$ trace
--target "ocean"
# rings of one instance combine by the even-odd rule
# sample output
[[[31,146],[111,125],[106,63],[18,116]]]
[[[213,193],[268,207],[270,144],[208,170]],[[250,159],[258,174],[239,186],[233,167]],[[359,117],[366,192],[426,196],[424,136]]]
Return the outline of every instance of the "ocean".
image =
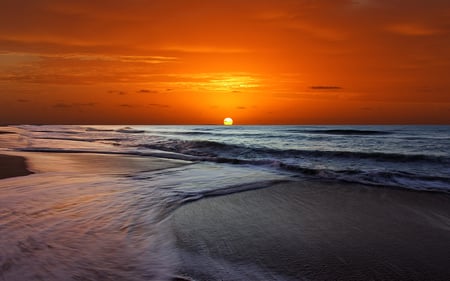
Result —
[[[268,170],[274,173],[296,177],[322,179],[361,183],[376,186],[384,186],[446,192],[450,191],[450,126],[230,126],[64,126],[21,126],[28,145],[21,149],[27,151],[58,151],[116,153],[150,156],[210,163],[229,164],[228,167],[243,167],[257,171]],[[95,148],[81,149],[79,143],[114,145],[114,149]]]
[[[266,270],[250,264],[230,264],[219,259],[204,258],[211,249],[202,244],[198,247],[204,255],[185,257],[176,246],[182,234],[174,234],[171,228],[170,218],[175,211],[188,203],[207,197],[234,194],[284,183],[299,182],[326,182],[338,190],[342,184],[356,184],[370,190],[389,189],[428,194],[450,193],[450,126],[167,126],[41,125],[6,126],[5,130],[14,132],[14,138],[4,135],[0,153],[17,153],[28,158],[31,169],[37,173],[27,176],[0,180],[0,280],[178,280],[182,278],[195,280],[326,280],[322,278],[290,278],[281,272]],[[181,254],[185,259],[198,261],[196,269],[210,270],[206,279],[179,272]],[[189,230],[195,233],[208,233],[201,225]],[[144,161],[155,158],[168,160],[163,163]],[[446,219],[438,228],[449,227]],[[220,274],[211,279],[211,270]],[[287,200],[277,203],[288,207]],[[269,220],[284,221],[274,217]],[[297,234],[300,230],[293,226]]]

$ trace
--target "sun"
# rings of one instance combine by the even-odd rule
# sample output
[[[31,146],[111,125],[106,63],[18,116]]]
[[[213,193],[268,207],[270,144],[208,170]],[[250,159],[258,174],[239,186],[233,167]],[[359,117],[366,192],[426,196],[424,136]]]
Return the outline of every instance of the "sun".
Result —
[[[223,123],[225,123],[223,124],[229,126],[233,125],[233,119],[229,117],[227,117],[228,118],[225,118]]]

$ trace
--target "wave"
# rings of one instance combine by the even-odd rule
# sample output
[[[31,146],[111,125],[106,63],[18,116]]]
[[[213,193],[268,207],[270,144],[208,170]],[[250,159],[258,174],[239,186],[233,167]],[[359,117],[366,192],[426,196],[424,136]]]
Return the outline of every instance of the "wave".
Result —
[[[219,163],[235,164],[254,165],[268,166],[289,172],[293,172],[297,177],[299,176],[313,179],[326,180],[334,180],[376,186],[393,187],[411,189],[422,191],[437,191],[450,193],[450,178],[446,177],[442,177],[418,175],[401,171],[374,171],[352,170],[336,170],[305,167],[284,163],[280,161],[267,159],[263,160],[244,160],[225,158],[213,158],[207,160]],[[207,159],[200,159],[205,161]]]
[[[300,133],[317,134],[339,135],[387,135],[392,134],[392,132],[376,130],[365,130],[345,129],[326,129],[322,130],[287,130],[290,132]]]
[[[152,133],[153,133],[169,135],[177,135],[188,136],[205,135],[209,135],[216,134],[212,132],[196,131],[188,131],[184,132],[172,131],[164,131],[152,130],[147,132]]]
[[[443,163],[448,164],[450,161],[449,157],[434,155],[412,154],[373,152],[349,151],[315,150],[307,150],[291,149],[283,150],[261,147],[257,148],[242,145],[228,144],[213,141],[199,140],[188,141],[184,140],[166,140],[163,142],[139,145],[141,147],[185,154],[196,156],[204,156],[228,158],[235,158],[239,160],[267,158],[291,157],[298,158],[329,158],[352,159],[369,159],[377,161],[394,162],[406,163],[407,162],[424,162]]]
[[[214,141],[200,140],[186,141],[188,140],[166,140],[163,142],[137,145],[140,147],[184,154],[191,156],[215,157],[219,157],[223,163],[241,163],[248,159],[292,157],[301,158],[318,158],[361,159],[365,159],[386,162],[406,163],[409,162],[430,162],[435,163],[450,164],[450,160],[448,157],[436,155],[411,154],[376,152],[349,151],[327,150],[312,150],[290,149],[283,150],[263,147],[258,148],[241,145],[229,144]],[[58,136],[51,136],[47,137],[38,137],[35,139],[48,139],[87,142],[106,141],[119,142],[124,140],[123,138],[109,137],[89,138]],[[135,133],[133,129],[128,133]],[[124,128],[118,130],[129,130]]]
[[[311,178],[343,181],[348,182],[376,186],[393,187],[411,189],[421,191],[436,191],[450,193],[450,178],[446,177],[441,177],[417,175],[401,171],[373,171],[351,170],[343,170],[317,169],[280,163],[280,168],[298,173],[299,174]]]
[[[86,131],[103,132],[113,132],[116,130],[112,129],[104,129],[89,127],[88,127],[84,130]]]
[[[189,192],[183,191],[184,192],[179,192],[178,196],[182,198],[179,203],[185,203],[195,201],[204,198],[218,196],[227,195],[240,192],[253,190],[266,188],[278,183],[289,182],[289,180],[267,180],[265,181],[259,181],[251,183],[239,184],[211,190],[197,191],[193,192]]]
[[[195,156],[209,156],[213,157],[218,156],[221,151],[228,151],[232,150],[236,152],[242,147],[235,145],[231,145],[219,142],[202,140],[198,141],[172,140],[165,140],[164,142],[160,142],[156,143],[139,145],[141,147],[160,150],[173,152],[185,154]]]
[[[367,152],[339,151],[326,151],[314,150],[308,151],[294,150],[289,153],[299,154],[316,157],[330,157],[349,158],[366,159],[370,159],[378,161],[395,162],[402,162],[400,163],[422,161],[442,163],[450,163],[449,159],[443,156],[439,156],[418,154],[408,154],[394,153],[372,152]]]
[[[117,132],[124,133],[137,134],[144,133],[147,131],[143,130],[134,129],[130,127],[125,127],[123,128],[122,128],[115,130]]]
[[[403,188],[424,191],[437,191],[450,193],[450,177],[445,177],[427,176],[410,173],[402,171],[375,171],[353,170],[335,170],[323,168],[313,168],[292,164],[288,164],[276,159],[244,159],[221,157],[188,155],[173,152],[157,151],[104,151],[83,149],[83,150],[69,149],[37,148],[17,149],[21,151],[36,152],[69,153],[93,153],[123,155],[131,155],[155,157],[195,162],[201,161],[239,165],[262,166],[287,172],[295,177],[323,180],[334,180],[375,186],[379,186]],[[196,196],[214,196],[216,191],[210,194],[197,194],[193,197],[185,200],[195,200]],[[242,187],[233,187],[231,190],[238,189]],[[257,186],[261,186],[259,182]],[[218,190],[219,193],[223,191]]]

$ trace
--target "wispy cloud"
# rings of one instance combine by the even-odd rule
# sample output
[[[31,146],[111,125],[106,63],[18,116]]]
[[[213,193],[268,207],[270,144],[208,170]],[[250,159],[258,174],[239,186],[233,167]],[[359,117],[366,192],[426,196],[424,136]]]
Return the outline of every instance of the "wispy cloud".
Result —
[[[148,106],[153,107],[165,108],[169,108],[170,106],[166,104],[162,104],[150,103],[152,104],[148,104]]]
[[[113,62],[136,63],[158,64],[175,62],[179,59],[177,57],[169,56],[163,56],[157,55],[153,56],[143,55],[109,55],[94,53],[85,52],[81,53],[67,52],[62,51],[54,53],[36,52],[13,52],[0,49],[0,53],[2,57],[9,57],[23,60],[38,59],[44,60],[49,59],[79,60],[82,61],[100,61]]]
[[[127,94],[127,92],[118,90],[108,90],[109,95],[110,94],[125,95]]]
[[[139,92],[137,93],[148,94],[155,94],[160,92],[156,90],[142,89],[136,92]]]
[[[343,89],[342,87],[338,86],[317,85],[318,86],[311,86],[309,89],[317,91],[338,91]]]
[[[439,29],[424,25],[423,25],[416,23],[397,23],[399,24],[394,24],[386,26],[386,29],[391,32],[407,36],[429,36],[439,34],[444,32],[444,30]]]
[[[117,106],[124,108],[134,108],[139,107],[138,105],[128,104],[120,104]]]
[[[97,105],[98,104],[93,102],[85,103],[65,103],[61,102],[53,105],[52,107],[58,109],[71,109],[75,108],[76,109],[80,109],[84,107],[92,107]]]

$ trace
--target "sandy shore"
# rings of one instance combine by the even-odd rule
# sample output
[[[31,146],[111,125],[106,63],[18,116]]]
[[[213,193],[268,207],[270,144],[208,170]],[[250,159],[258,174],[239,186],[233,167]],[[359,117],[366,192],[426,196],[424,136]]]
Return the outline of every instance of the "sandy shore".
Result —
[[[5,170],[0,171],[0,176],[9,171],[10,176],[14,175],[18,176],[23,175],[27,175],[33,172],[54,172],[75,171],[85,174],[126,174],[167,169],[189,164],[188,161],[163,159],[154,157],[144,157],[129,155],[123,155],[88,153],[58,153],[36,152],[22,152],[16,151],[12,152],[7,151],[0,153],[0,167],[5,167]]]
[[[446,194],[419,192],[345,184],[309,182],[280,184],[264,189],[204,199],[188,204],[176,210],[171,219],[180,254],[180,274],[191,277],[196,280],[259,280],[276,280],[281,276],[288,280],[440,280],[450,280],[449,254],[450,244],[450,195]]]
[[[31,174],[32,172],[27,169],[27,166],[24,157],[9,155],[0,155],[0,179],[11,177],[22,176]]]
[[[197,281],[232,280],[381,280],[449,280],[450,274],[448,249],[450,249],[450,194],[419,192],[386,188],[366,187],[359,185],[304,181],[278,184],[268,188],[203,199],[185,205],[175,211],[169,220],[176,240],[176,248],[172,250],[179,258],[178,273],[180,281],[184,275]],[[13,152],[18,155],[0,155],[0,178],[30,174],[29,169],[38,173],[44,172],[75,170],[90,177],[104,173],[111,174],[124,174],[178,167],[189,162],[135,156],[90,154]]]

